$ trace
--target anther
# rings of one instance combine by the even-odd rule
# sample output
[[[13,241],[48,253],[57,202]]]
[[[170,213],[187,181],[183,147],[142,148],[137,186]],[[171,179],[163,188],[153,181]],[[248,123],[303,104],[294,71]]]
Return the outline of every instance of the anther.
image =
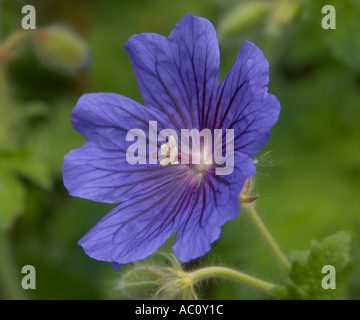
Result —
[[[177,159],[178,151],[177,144],[175,139],[173,136],[169,136],[168,141],[170,148],[166,144],[162,144],[160,148],[159,158],[163,160],[160,161],[160,165],[165,166],[169,164],[174,165],[178,165],[179,163],[180,162],[174,160]]]

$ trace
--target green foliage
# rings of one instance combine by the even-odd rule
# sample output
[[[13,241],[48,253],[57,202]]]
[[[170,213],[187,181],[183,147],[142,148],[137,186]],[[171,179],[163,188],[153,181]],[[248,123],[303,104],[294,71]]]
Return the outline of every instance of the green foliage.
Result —
[[[50,189],[52,181],[46,165],[42,163],[40,159],[36,158],[31,150],[23,148],[16,149],[18,150],[7,152],[0,152],[0,170],[14,175],[18,175],[29,180],[40,187],[46,189]]]
[[[25,194],[24,188],[20,181],[10,174],[0,173],[0,200],[1,198],[0,207],[0,231],[4,231],[10,228],[17,217],[22,213],[23,209]]]
[[[61,101],[61,100],[56,102],[46,118],[46,122],[37,128],[33,128],[31,136],[27,137],[26,145],[31,146],[34,153],[40,159],[45,162],[48,169],[56,174],[62,171],[61,170],[63,158],[70,148],[80,147],[84,143],[84,138],[73,129],[70,122],[70,115],[72,107],[75,106],[77,99],[69,99]],[[68,126],[63,124],[68,123]]]
[[[25,189],[23,182],[20,178],[23,178],[28,180],[42,188],[47,189],[51,188],[52,181],[46,165],[38,159],[37,160],[29,149],[19,149],[12,151],[0,151],[0,230],[6,230],[10,228],[15,220],[24,211]]]
[[[308,251],[301,257],[293,262],[290,274],[291,282],[284,287],[277,287],[272,290],[271,294],[274,299],[303,300],[336,300],[344,298],[344,290],[351,279],[353,275],[353,263],[350,254],[350,249],[351,235],[347,232],[340,232],[332,236],[326,238],[321,242],[313,241]],[[336,289],[324,289],[322,286],[322,279],[326,276],[322,272],[322,268],[327,265],[334,266],[336,273]]]
[[[333,54],[346,64],[355,69],[360,70],[360,37],[359,39],[360,27],[359,19],[360,13],[360,3],[356,0],[343,0],[339,1],[335,0],[319,0],[315,1],[310,1],[307,9],[306,16],[307,19],[312,25],[313,30],[320,26],[321,20],[326,14],[319,14],[325,5],[333,5],[336,11],[336,29],[326,30],[321,33],[322,41],[327,44]]]

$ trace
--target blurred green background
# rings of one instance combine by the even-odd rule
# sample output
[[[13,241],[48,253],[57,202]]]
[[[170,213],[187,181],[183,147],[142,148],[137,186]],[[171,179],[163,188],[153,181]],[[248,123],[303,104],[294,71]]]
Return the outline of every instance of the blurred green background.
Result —
[[[188,12],[207,18],[213,23],[218,33],[221,56],[221,78],[228,71],[244,39],[250,40],[263,50],[270,63],[270,80],[269,91],[277,96],[282,105],[279,122],[273,127],[270,141],[257,157],[258,169],[252,194],[259,197],[257,207],[269,228],[286,253],[293,249],[302,250],[309,247],[311,240],[320,239],[341,230],[352,232],[352,252],[355,263],[355,275],[346,292],[346,299],[360,299],[359,231],[360,201],[360,4],[354,0],[281,0],[248,2],[231,0],[140,0],[132,1],[40,0],[32,1],[0,0],[1,42],[21,26],[21,8],[27,4],[35,5],[37,29],[55,24],[68,27],[84,42],[92,58],[86,70],[67,70],[38,56],[32,42],[27,40],[13,52],[14,57],[5,65],[9,109],[11,117],[11,139],[6,139],[0,153],[0,225],[0,298],[57,299],[110,299],[127,298],[116,288],[122,273],[133,266],[128,264],[115,273],[111,264],[90,259],[76,243],[113,206],[70,197],[62,183],[61,168],[63,156],[72,149],[80,147],[84,140],[70,125],[70,112],[84,92],[115,92],[143,102],[123,45],[132,34],[150,32],[168,35],[178,20]],[[220,239],[213,246],[212,251],[191,265],[221,264],[238,268],[255,276],[282,283],[286,276],[244,213],[224,225]],[[268,299],[267,295],[254,289],[218,279],[199,288],[199,297],[207,299]],[[22,265],[33,265],[36,269],[36,290],[22,290],[20,286]],[[323,30],[321,7],[326,4],[333,4],[337,11],[336,30]],[[7,123],[7,113],[2,113],[1,124]],[[171,247],[171,240],[164,245],[165,252]]]

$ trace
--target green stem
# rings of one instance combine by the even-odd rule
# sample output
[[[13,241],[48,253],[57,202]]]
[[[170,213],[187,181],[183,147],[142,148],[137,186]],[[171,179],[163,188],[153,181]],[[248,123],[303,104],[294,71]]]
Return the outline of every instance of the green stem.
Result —
[[[288,272],[290,272],[291,268],[291,265],[289,261],[276,242],[268,230],[258,214],[252,203],[244,203],[243,206],[247,211],[249,216],[263,237],[269,246],[272,251]]]
[[[0,146],[6,145],[9,140],[10,129],[11,125],[11,110],[9,104],[9,93],[8,84],[7,80],[6,73],[3,63],[2,64],[0,60]]]
[[[24,40],[28,38],[32,37],[36,34],[36,30],[23,30],[21,29],[14,32],[8,37],[4,40],[4,42],[0,45],[0,49],[1,55],[4,61],[6,59],[9,52],[20,43]]]
[[[20,280],[15,272],[16,268],[14,265],[10,247],[8,239],[8,233],[0,231],[0,293],[4,299],[9,300],[19,300],[25,298],[22,290],[20,284]]]
[[[219,276],[228,278],[242,282],[262,290],[267,291],[271,289],[276,286],[275,284],[256,278],[239,271],[224,267],[216,266],[206,267],[192,272],[187,275],[192,278],[193,282],[194,283],[205,278],[213,277],[215,276]]]
[[[191,294],[191,285],[187,286],[184,290],[184,295],[183,300],[190,300]]]
[[[2,19],[2,0],[0,0],[0,42],[1,44],[2,36],[2,27],[1,23]]]
[[[18,30],[10,35],[0,46],[0,146],[11,145],[12,141],[12,134],[11,130],[13,121],[12,116],[10,101],[10,92],[6,72],[6,61],[12,49],[15,47],[25,39],[31,37],[35,34],[33,30]]]

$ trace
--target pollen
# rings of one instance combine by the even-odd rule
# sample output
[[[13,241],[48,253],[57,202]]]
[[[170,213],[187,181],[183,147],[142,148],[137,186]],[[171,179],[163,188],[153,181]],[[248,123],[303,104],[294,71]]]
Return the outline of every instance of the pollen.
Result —
[[[177,165],[180,163],[177,161],[178,151],[177,144],[175,139],[173,136],[169,136],[168,142],[168,146],[167,144],[162,144],[160,148],[159,158],[163,160],[160,161],[160,165],[165,166],[169,164],[173,165]]]

